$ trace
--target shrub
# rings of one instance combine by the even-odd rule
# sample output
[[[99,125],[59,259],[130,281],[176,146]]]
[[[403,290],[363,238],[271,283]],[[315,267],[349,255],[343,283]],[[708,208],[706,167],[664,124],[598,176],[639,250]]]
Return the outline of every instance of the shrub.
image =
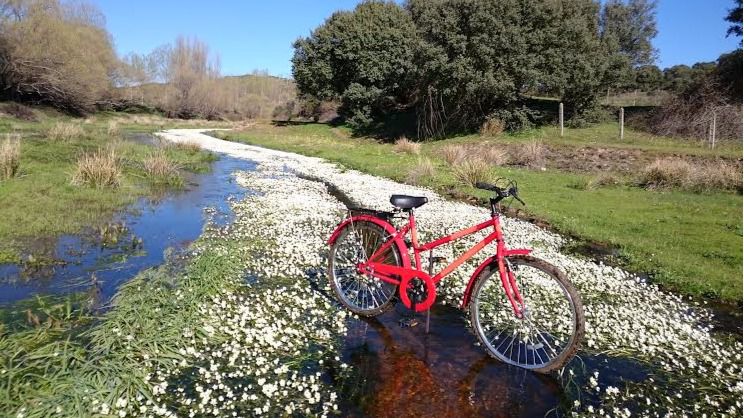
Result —
[[[509,149],[509,159],[515,164],[531,167],[538,167],[542,165],[547,151],[546,147],[539,141],[535,140],[530,142],[513,146]]]
[[[505,129],[505,125],[501,119],[495,118],[487,118],[485,122],[482,125],[479,131],[480,135],[483,136],[495,137],[501,135]]]
[[[143,160],[143,169],[148,177],[158,183],[178,184],[182,181],[179,171],[179,166],[170,160],[164,152],[158,151]]]
[[[467,150],[464,146],[460,145],[446,145],[439,150],[440,154],[445,161],[450,165],[454,165],[458,164],[462,162],[466,159],[468,154]]]
[[[112,150],[105,151],[99,150],[100,151],[85,155],[78,159],[75,172],[72,178],[73,185],[86,185],[97,188],[111,187],[114,188],[119,186],[121,177],[121,170],[118,155]]]
[[[427,158],[419,158],[417,164],[410,169],[407,174],[406,178],[406,182],[410,184],[419,185],[426,179],[434,176],[436,172],[434,164]]]
[[[487,163],[480,159],[471,159],[473,160],[468,160],[454,166],[453,173],[457,180],[466,185],[473,186],[478,182],[490,181],[490,167]]]
[[[78,124],[73,123],[69,122],[57,122],[54,126],[47,131],[46,137],[51,140],[56,141],[69,141],[84,134],[84,129]]]
[[[6,134],[5,139],[0,146],[0,180],[7,180],[17,175],[19,171],[20,165],[21,148],[20,141],[20,135],[16,134]]]
[[[395,152],[411,154],[418,155],[421,150],[421,144],[413,142],[409,140],[405,137],[401,137],[395,142],[394,149]]]
[[[34,122],[38,120],[36,113],[32,109],[27,106],[17,103],[8,103],[3,106],[2,111],[7,114],[13,117],[21,120]]]

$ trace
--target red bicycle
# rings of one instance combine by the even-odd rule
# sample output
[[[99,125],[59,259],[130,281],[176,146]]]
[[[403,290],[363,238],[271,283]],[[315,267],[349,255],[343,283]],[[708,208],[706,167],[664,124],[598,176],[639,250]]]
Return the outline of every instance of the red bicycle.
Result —
[[[472,275],[466,287],[461,306],[463,310],[468,309],[474,333],[490,355],[509,364],[544,373],[563,367],[577,351],[584,334],[584,315],[580,297],[563,272],[551,264],[529,255],[532,249],[506,249],[500,222],[500,201],[511,197],[524,204],[519,197],[516,183],[509,181],[505,187],[484,183],[475,184],[477,188],[494,192],[490,199],[491,219],[425,244],[418,241],[414,210],[429,202],[426,197],[392,195],[390,201],[395,209],[390,212],[356,208],[349,210],[349,217],[339,224],[329,239],[330,251],[328,271],[330,282],[340,302],[351,311],[361,316],[375,316],[383,313],[393,306],[397,295],[405,306],[415,312],[427,311],[435,302],[437,283],[489,244],[496,241],[496,254],[483,261]],[[436,274],[432,275],[435,260],[431,250],[488,228],[494,228],[490,234]],[[422,253],[429,251],[429,273],[422,269]],[[393,219],[407,219],[399,229],[392,225]],[[413,262],[408,251],[413,252]]]

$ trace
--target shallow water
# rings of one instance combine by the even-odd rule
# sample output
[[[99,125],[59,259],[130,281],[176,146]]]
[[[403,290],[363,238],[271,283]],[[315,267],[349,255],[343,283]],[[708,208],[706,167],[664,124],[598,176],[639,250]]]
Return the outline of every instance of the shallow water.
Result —
[[[429,334],[425,329],[425,314],[418,314],[419,324],[413,327],[402,327],[398,322],[405,313],[402,307],[375,318],[353,320],[344,343],[343,360],[353,366],[358,374],[344,389],[342,407],[346,415],[353,416],[399,417],[416,416],[479,417],[507,416],[512,417],[542,417],[559,406],[563,393],[562,385],[554,376],[538,374],[503,364],[491,358],[477,345],[475,336],[471,333],[460,310],[450,307],[436,304],[431,313]]]
[[[255,166],[254,162],[223,156],[212,164],[210,173],[187,176],[186,190],[166,193],[158,198],[141,198],[133,205],[115,216],[108,228],[109,239],[103,240],[101,230],[91,230],[75,235],[65,235],[52,240],[40,241],[33,244],[56,261],[39,267],[31,263],[0,265],[0,306],[6,306],[35,295],[48,295],[65,294],[87,290],[92,290],[101,301],[106,301],[113,295],[121,284],[134,277],[142,270],[162,264],[168,252],[177,252],[184,249],[201,234],[206,222],[224,225],[231,220],[230,201],[241,197],[247,190],[237,184],[232,174],[237,170],[252,170]],[[135,141],[156,144],[150,135],[137,134]]]

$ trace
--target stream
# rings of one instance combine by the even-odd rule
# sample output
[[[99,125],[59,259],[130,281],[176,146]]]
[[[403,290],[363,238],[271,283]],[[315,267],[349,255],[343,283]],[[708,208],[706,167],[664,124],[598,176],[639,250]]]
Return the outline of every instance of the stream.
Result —
[[[237,184],[231,173],[240,170],[252,170],[256,165],[251,161],[222,155],[212,164],[210,172],[203,174],[187,174],[185,190],[167,192],[161,196],[144,197],[117,215],[106,225],[76,234],[64,235],[53,239],[38,241],[32,245],[44,248],[43,252],[55,261],[48,263],[0,264],[0,308],[37,295],[61,295],[84,291],[90,292],[104,305],[121,285],[144,270],[162,264],[168,255],[184,251],[201,233],[207,222],[223,225],[231,221],[230,201],[242,197],[247,191]],[[159,142],[148,134],[133,134],[128,139],[157,146]]]

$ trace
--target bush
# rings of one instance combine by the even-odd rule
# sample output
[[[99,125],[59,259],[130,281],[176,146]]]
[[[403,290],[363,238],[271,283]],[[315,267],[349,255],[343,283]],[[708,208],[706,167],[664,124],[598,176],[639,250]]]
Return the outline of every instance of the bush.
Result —
[[[400,137],[395,143],[393,148],[395,152],[402,153],[417,155],[420,154],[421,149],[421,145],[419,143],[413,142],[409,140],[405,137]]]
[[[32,109],[27,106],[21,104],[15,103],[6,103],[2,108],[2,112],[3,112],[15,118],[26,121],[34,122],[38,121],[37,115]]]
[[[456,179],[462,183],[469,186],[473,186],[478,182],[485,182],[490,181],[490,165],[480,159],[470,159],[454,166],[453,173]]]
[[[54,126],[47,131],[46,136],[49,140],[66,142],[78,137],[83,136],[84,130],[79,124],[62,122],[57,122]]]
[[[585,110],[579,114],[572,115],[572,117],[566,121],[566,127],[571,128],[584,128],[594,124],[616,120],[615,119],[613,112],[610,108],[597,105],[595,105],[590,108]]]
[[[486,120],[497,120],[501,122],[505,130],[512,132],[518,132],[533,128],[539,116],[537,111],[530,109],[525,106],[519,107],[515,106],[512,107],[500,109],[492,113]]]
[[[500,136],[504,132],[505,126],[501,120],[497,118],[487,118],[485,122],[481,126],[479,132],[481,136],[494,137]]]
[[[658,159],[644,169],[639,176],[639,184],[648,189],[679,188],[692,191],[731,190],[742,191],[742,176],[741,167],[735,164],[724,161],[711,162],[701,165],[694,165],[685,160],[677,158],[668,158],[666,159]]]
[[[6,134],[5,139],[0,146],[0,180],[7,180],[17,175],[19,171],[20,165],[21,148],[20,139],[20,135],[16,134]]]
[[[433,177],[436,173],[435,165],[427,158],[420,158],[415,166],[412,167],[408,172],[406,178],[406,182],[410,184],[417,185],[422,184],[425,179]]]
[[[106,151],[98,151],[94,153],[85,155],[78,159],[75,172],[72,178],[72,184],[77,185],[86,185],[97,188],[109,187],[114,188],[120,186],[121,174],[121,170],[118,155],[112,150]]]

